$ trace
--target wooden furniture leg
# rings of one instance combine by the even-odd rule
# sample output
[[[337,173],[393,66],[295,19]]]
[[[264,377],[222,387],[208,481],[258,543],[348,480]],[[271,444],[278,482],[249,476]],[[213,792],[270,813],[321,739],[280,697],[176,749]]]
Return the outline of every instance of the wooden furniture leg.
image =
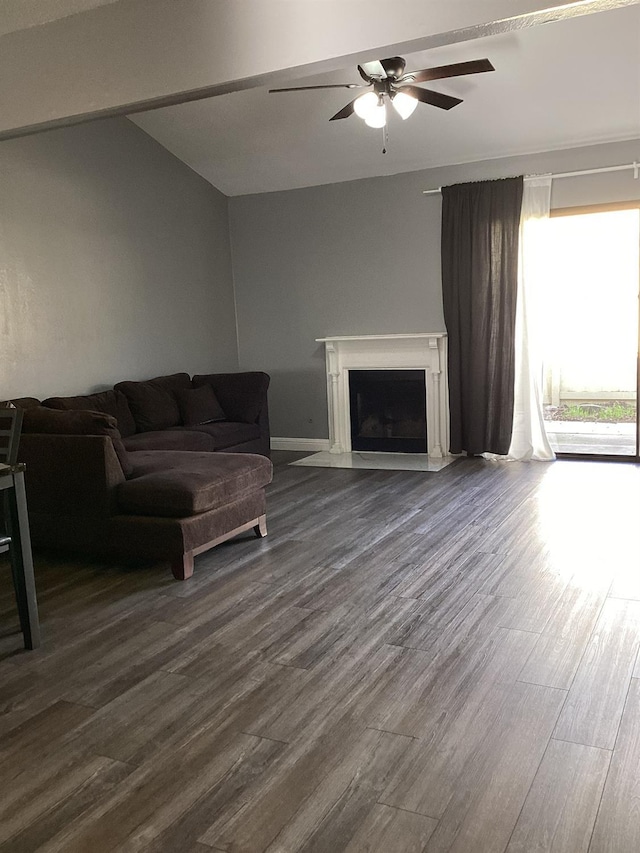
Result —
[[[193,575],[194,567],[194,557],[234,537],[239,534],[252,529],[258,538],[264,538],[267,534],[266,519],[266,514],[255,519],[227,532],[219,537],[173,559],[171,562],[172,573],[177,580],[185,580],[189,578]]]
[[[178,580],[185,580],[189,578],[193,575],[194,567],[194,552],[188,552],[173,560],[171,564],[171,567],[174,578]]]

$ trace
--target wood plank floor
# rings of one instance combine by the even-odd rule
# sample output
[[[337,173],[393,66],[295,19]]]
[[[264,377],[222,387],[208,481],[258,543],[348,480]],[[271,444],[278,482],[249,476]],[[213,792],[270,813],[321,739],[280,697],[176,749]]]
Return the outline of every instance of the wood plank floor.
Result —
[[[279,452],[268,498],[269,537],[261,541],[246,536],[197,558],[194,578],[179,584],[161,564],[137,567],[37,556],[37,579],[44,645],[37,652],[23,652],[6,561],[0,565],[0,853],[111,853],[115,851],[271,853],[632,853],[640,852],[640,539],[640,466],[572,461],[524,464],[462,459],[438,473],[337,470],[288,466],[296,454]]]

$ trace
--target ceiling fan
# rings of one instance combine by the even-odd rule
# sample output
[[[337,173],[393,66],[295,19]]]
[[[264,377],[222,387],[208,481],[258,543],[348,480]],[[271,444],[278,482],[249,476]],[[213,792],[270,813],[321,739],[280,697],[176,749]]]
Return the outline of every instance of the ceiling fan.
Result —
[[[386,98],[404,120],[409,117],[420,102],[448,110],[462,102],[459,98],[422,88],[414,84],[452,77],[487,72],[495,70],[490,61],[486,59],[463,62],[405,73],[406,60],[399,56],[385,59],[368,62],[356,66],[364,83],[331,84],[270,89],[269,92],[280,92],[340,88],[354,89],[371,88],[369,92],[359,95],[331,117],[331,121],[347,118],[355,112],[370,127],[380,128],[386,125]]]

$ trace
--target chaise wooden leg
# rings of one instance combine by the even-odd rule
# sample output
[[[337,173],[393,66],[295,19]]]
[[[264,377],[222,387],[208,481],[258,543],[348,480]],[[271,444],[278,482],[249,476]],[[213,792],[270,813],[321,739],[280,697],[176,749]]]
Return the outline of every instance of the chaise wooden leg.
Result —
[[[258,524],[253,527],[254,531],[257,538],[263,538],[267,536],[266,515],[261,515],[258,520]]]
[[[189,578],[193,575],[194,567],[194,556],[193,552],[188,552],[179,557],[174,559],[171,564],[171,567],[174,578],[178,580],[185,580]]]

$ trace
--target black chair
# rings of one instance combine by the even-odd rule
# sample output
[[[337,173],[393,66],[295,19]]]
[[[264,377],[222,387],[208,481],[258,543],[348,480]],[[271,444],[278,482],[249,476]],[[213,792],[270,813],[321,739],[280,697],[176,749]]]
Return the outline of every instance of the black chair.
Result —
[[[0,521],[0,554],[9,552],[13,581],[21,626],[26,648],[33,649],[40,645],[40,637],[32,557],[27,513],[24,480],[24,465],[17,464],[18,452],[23,416],[22,409],[4,406],[0,410],[0,489],[3,493],[2,514]]]
[[[0,463],[12,465],[16,464],[18,457],[18,453],[23,417],[23,410],[15,407],[10,407],[6,404],[0,404]]]
[[[13,407],[7,407],[5,403],[0,408],[0,464],[16,465],[23,417],[23,410]],[[4,519],[8,516],[7,507],[4,506],[4,516],[0,521],[0,553],[5,553],[10,549],[11,537],[6,535]]]
[[[11,541],[10,537],[0,532],[0,554],[8,551],[10,547]]]

